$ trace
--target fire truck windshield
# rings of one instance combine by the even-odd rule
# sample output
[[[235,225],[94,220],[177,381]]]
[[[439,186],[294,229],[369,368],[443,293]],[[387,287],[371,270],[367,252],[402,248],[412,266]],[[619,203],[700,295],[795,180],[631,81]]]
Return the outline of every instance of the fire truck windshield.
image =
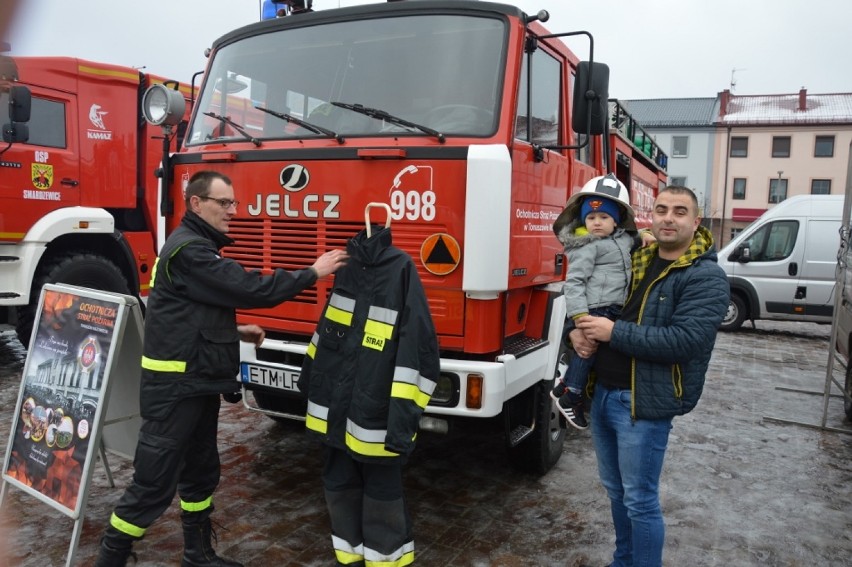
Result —
[[[496,128],[504,73],[506,24],[502,18],[428,14],[391,18],[348,21],[321,22],[315,25],[282,27],[253,36],[243,36],[215,51],[187,139],[187,145],[205,144],[212,140],[252,138],[257,140],[371,136],[491,136]],[[238,131],[228,122],[210,116],[221,116],[241,126],[249,136]]]

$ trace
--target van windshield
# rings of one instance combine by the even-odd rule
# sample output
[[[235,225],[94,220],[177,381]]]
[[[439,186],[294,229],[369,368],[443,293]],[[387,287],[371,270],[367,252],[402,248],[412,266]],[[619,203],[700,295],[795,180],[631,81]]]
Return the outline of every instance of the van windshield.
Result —
[[[238,40],[222,47],[216,54],[206,77],[187,139],[187,145],[246,139],[240,128],[258,140],[350,136],[429,136],[432,130],[444,135],[489,136],[496,130],[499,95],[503,79],[506,26],[504,19],[463,15],[416,15],[401,17],[324,23],[307,27],[281,29]],[[231,123],[214,117],[227,117]],[[372,110],[364,113],[358,106]]]

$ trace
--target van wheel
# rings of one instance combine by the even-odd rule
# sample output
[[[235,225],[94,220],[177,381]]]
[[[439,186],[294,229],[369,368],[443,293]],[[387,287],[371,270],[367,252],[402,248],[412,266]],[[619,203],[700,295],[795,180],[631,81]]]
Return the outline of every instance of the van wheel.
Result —
[[[34,279],[29,304],[18,308],[16,332],[20,342],[28,349],[39,300],[43,285],[61,283],[128,295],[132,295],[127,281],[119,268],[110,260],[102,256],[78,250],[50,259],[40,267]]]
[[[845,383],[845,388],[846,396],[844,396],[844,407],[845,413],[847,420],[852,421],[852,403],[847,396],[852,396],[852,365],[847,368]]]
[[[743,300],[737,295],[731,295],[729,305],[726,313],[720,326],[720,330],[725,331],[733,331],[740,328],[745,320],[747,311]]]

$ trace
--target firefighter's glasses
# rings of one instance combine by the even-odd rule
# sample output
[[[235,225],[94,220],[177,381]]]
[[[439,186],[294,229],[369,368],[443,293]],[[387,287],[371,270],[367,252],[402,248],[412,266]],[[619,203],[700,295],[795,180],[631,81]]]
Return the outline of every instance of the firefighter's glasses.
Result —
[[[214,201],[220,205],[223,209],[227,210],[232,206],[236,208],[239,204],[240,201],[223,198],[215,198],[207,196],[199,196],[200,199],[205,200],[210,200]]]

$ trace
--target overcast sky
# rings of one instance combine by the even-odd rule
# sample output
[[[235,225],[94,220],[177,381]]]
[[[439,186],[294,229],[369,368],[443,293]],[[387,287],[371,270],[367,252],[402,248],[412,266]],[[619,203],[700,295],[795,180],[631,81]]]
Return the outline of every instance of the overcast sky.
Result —
[[[552,17],[546,25],[553,33],[584,29],[595,36],[595,59],[610,65],[610,97],[623,99],[689,97],[711,97],[731,85],[733,75],[735,94],[776,94],[797,92],[803,85],[811,93],[852,92],[852,33],[849,29],[852,12],[851,0],[506,0],[531,14],[546,8]],[[204,50],[224,32],[259,20],[259,0],[146,0],[134,3],[114,0],[22,0],[7,38],[14,55],[61,55],[131,66],[187,82],[205,66]],[[383,0],[313,0],[315,10],[379,2]],[[573,41],[572,46],[582,59],[589,57],[585,45]]]

